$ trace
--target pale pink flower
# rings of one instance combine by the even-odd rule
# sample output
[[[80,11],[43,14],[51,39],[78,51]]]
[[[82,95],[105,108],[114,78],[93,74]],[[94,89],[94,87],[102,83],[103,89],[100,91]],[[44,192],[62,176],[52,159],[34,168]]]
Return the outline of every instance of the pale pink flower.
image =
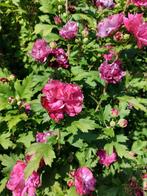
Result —
[[[71,39],[75,38],[78,32],[78,26],[77,22],[72,21],[68,21],[63,27],[64,28],[60,29],[59,33],[62,38],[63,36],[63,38],[68,40]]]
[[[107,167],[111,166],[109,165],[117,161],[117,156],[115,152],[114,151],[111,155],[107,154],[105,150],[102,149],[97,152],[97,156],[99,157],[99,163],[105,165]]]
[[[120,28],[123,23],[123,14],[122,13],[118,14],[112,15],[98,23],[97,28],[97,37],[99,37],[103,38],[108,36],[115,32]]]
[[[74,177],[75,182],[74,180],[74,184],[76,188],[77,193],[80,195],[85,195],[89,194],[95,190],[95,187],[96,181],[91,170],[86,167],[80,167],[82,168],[78,168],[75,172]]]

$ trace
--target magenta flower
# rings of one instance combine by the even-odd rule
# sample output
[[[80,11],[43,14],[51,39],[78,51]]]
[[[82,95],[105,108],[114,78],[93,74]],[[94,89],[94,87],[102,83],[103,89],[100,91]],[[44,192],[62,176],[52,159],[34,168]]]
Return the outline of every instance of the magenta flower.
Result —
[[[119,29],[123,23],[123,14],[121,13],[119,14],[112,15],[98,23],[97,28],[97,37],[99,37],[103,38],[108,36],[111,35],[111,34]]]
[[[105,80],[108,83],[116,84],[116,83],[120,82],[125,75],[127,73],[124,71],[122,71],[121,66],[121,62],[117,60],[110,64],[107,62],[106,61],[101,64],[99,68],[100,74],[101,79]]]
[[[147,7],[147,0],[132,0],[132,4],[133,2],[136,6],[140,7],[143,6]]]
[[[31,54],[34,59],[39,62],[44,63],[47,59],[48,56],[51,51],[51,50],[48,46],[46,41],[42,39],[37,39],[34,44],[32,50]]]
[[[74,84],[71,84],[63,83],[57,80],[49,80],[47,84],[45,86],[42,91],[44,95],[41,99],[42,106],[48,111],[49,116],[57,122],[64,118],[64,114],[68,114],[70,116],[74,116],[78,115],[81,111],[82,109],[83,99],[83,95],[81,90],[80,87]]]
[[[75,182],[74,182],[76,189],[77,193],[80,195],[85,195],[89,194],[94,191],[95,187],[96,181],[91,170],[86,167],[80,167],[82,168],[78,168],[75,172],[74,176]]]
[[[147,46],[147,22],[144,23],[138,27],[138,31],[136,32],[135,36],[137,40],[137,44],[139,48],[142,48],[143,46]]]
[[[24,178],[24,169],[26,168],[27,164],[24,162],[20,160],[21,161],[17,161],[17,162],[14,166],[10,174],[10,178],[7,183],[6,186],[8,189],[12,191],[13,196],[22,196],[26,194],[26,193],[30,196],[35,196],[36,188],[39,187],[40,183],[40,177],[38,173],[37,172],[33,172],[31,176],[26,180]]]
[[[62,29],[60,29],[59,33],[62,38],[63,36],[63,38],[68,40],[71,39],[75,38],[78,32],[78,24],[77,23],[73,21],[70,21],[68,22],[64,25]]]
[[[130,33],[136,34],[139,26],[143,23],[143,14],[138,14],[132,15],[134,14],[128,14],[128,18],[126,17],[123,18],[123,21],[126,28]]]
[[[138,47],[141,48],[144,46],[147,46],[147,22],[144,22],[143,20],[143,16],[142,14],[138,14],[132,15],[134,14],[130,14],[129,13],[128,18],[124,17],[124,24],[127,30],[134,35],[135,39],[136,37]]]
[[[97,156],[99,157],[99,163],[106,166],[107,167],[111,166],[109,165],[111,164],[116,161],[117,161],[117,156],[115,152],[114,151],[111,155],[107,154],[105,150],[102,149],[97,152]]]
[[[36,135],[36,142],[41,143],[46,143],[49,137],[52,136],[52,132],[50,131],[46,132],[38,132]]]
[[[95,0],[95,5],[98,7],[109,8],[113,8],[115,4],[113,1],[114,0]]]
[[[64,68],[68,68],[69,66],[68,62],[68,58],[65,52],[62,48],[56,48],[58,49],[54,49],[54,55],[56,59],[56,61],[55,61],[57,65],[63,67]]]

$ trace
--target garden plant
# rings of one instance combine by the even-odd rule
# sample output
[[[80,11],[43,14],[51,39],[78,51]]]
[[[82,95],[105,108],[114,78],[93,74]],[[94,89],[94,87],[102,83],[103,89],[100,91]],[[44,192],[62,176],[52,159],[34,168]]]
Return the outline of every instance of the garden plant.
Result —
[[[147,54],[146,50],[147,42],[147,0],[0,0],[0,111],[0,196],[109,196],[147,196],[147,190],[147,102],[146,96],[147,92]]]

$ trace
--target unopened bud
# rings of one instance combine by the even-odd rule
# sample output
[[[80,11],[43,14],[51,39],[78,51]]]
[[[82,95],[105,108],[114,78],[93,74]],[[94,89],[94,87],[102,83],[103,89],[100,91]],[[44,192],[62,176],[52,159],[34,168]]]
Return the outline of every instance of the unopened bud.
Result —
[[[56,42],[52,42],[49,44],[51,48],[56,48],[57,46]]]
[[[113,127],[116,125],[116,122],[112,120],[110,123],[110,126]]]
[[[121,119],[118,121],[118,125],[123,128],[127,127],[128,123],[129,122],[125,119]]]
[[[115,33],[113,37],[114,40],[118,42],[122,41],[123,39],[123,33],[118,31],[118,32]]]
[[[13,74],[11,74],[8,78],[9,81],[12,81],[17,77]]]

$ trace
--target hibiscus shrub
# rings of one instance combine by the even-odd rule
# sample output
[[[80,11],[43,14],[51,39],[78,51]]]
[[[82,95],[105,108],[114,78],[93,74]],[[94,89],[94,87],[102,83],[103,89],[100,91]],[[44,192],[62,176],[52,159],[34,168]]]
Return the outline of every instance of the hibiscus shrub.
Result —
[[[146,138],[147,134],[146,127],[147,107],[146,92],[147,88],[146,75],[146,66],[147,26],[146,17],[147,0],[59,0],[1,0],[0,4],[1,10],[1,34],[0,41],[1,45],[0,92],[0,125],[1,129],[0,138],[0,195],[5,196],[9,195],[18,196],[76,196],[80,195],[97,196],[141,196],[146,195],[147,187],[147,145]]]

